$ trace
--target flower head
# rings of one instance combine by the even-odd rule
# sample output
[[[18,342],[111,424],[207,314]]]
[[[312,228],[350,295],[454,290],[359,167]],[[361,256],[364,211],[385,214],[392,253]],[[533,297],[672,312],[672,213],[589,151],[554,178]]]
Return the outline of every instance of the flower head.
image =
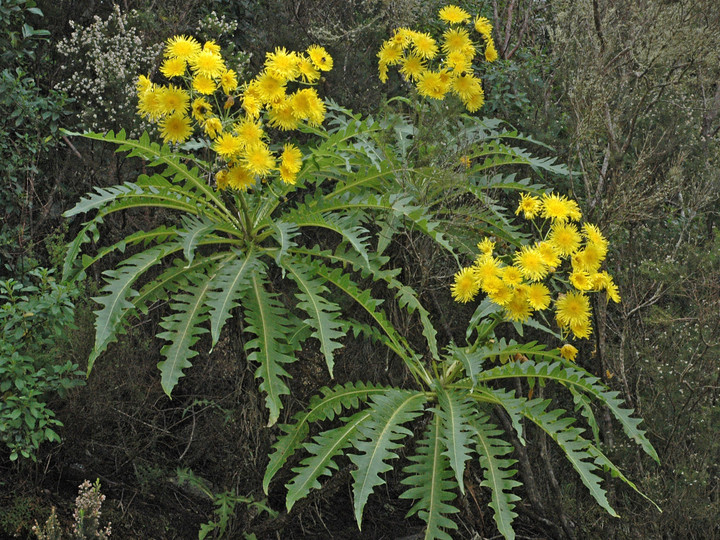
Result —
[[[460,24],[470,19],[470,14],[461,8],[457,6],[453,5],[449,5],[440,9],[439,14],[439,18],[447,23],[454,24]]]
[[[321,71],[330,71],[333,66],[333,59],[323,47],[315,45],[312,45],[306,50],[315,68]]]
[[[189,138],[192,133],[192,130],[189,118],[180,112],[176,112],[164,118],[160,123],[160,131],[164,142],[179,143],[183,142]]]
[[[480,285],[473,272],[472,268],[464,268],[455,274],[454,278],[454,282],[451,288],[451,293],[454,299],[458,302],[465,303],[470,301],[476,296],[480,289]]]
[[[578,352],[577,348],[570,344],[564,344],[560,349],[560,356],[570,361],[574,362]]]
[[[168,39],[164,54],[167,57],[172,58],[176,58],[181,60],[188,61],[202,50],[199,43],[195,38],[182,35],[177,35]]]

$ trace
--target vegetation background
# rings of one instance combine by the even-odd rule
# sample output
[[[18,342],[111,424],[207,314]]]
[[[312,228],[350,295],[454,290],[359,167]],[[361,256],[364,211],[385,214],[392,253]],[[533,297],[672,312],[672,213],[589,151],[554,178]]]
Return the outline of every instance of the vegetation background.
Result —
[[[348,490],[349,467],[286,513],[280,489],[264,499],[261,480],[275,432],[266,428],[262,400],[233,330],[226,333],[211,354],[201,356],[170,401],[162,391],[155,367],[159,357],[157,313],[135,326],[105,356],[86,382],[79,376],[92,346],[92,302],[103,267],[72,291],[54,280],[69,230],[61,214],[93,186],[110,186],[132,178],[140,165],[93,141],[68,140],[59,130],[145,128],[135,123],[131,95],[136,73],[157,70],[157,45],[176,33],[214,39],[234,53],[237,66],[252,77],[266,52],[278,46],[301,50],[313,42],[327,47],[336,63],[323,82],[323,94],[357,112],[383,112],[388,98],[408,92],[400,78],[382,86],[377,78],[376,51],[395,26],[427,27],[444,2],[407,0],[214,0],[123,1],[116,5],[102,0],[0,1],[0,213],[0,276],[4,281],[3,355],[24,351],[26,383],[38,386],[37,421],[61,436],[61,443],[46,432],[35,462],[0,452],[0,537],[30,537],[34,521],[44,522],[55,505],[61,522],[70,522],[78,483],[99,478],[106,498],[102,511],[117,538],[194,538],[203,523],[220,523],[227,538],[253,533],[258,538],[358,538]],[[515,445],[523,484],[515,528],[525,538],[720,538],[720,404],[720,216],[720,11],[714,0],[488,0],[457,3],[492,20],[500,59],[484,77],[487,104],[478,114],[501,119],[552,148],[578,174],[552,187],[579,200],[588,220],[598,224],[611,242],[610,267],[623,296],[622,304],[598,308],[593,339],[581,345],[581,364],[617,390],[642,419],[662,461],[659,466],[615,438],[609,416],[602,423],[602,437],[612,457],[663,512],[619,485],[609,484],[611,502],[622,517],[616,520],[601,512],[542,434],[530,431],[528,449]],[[400,487],[390,471],[386,494],[369,499],[362,535],[368,538],[409,538],[423,529],[420,520],[404,518],[411,505],[397,498]],[[453,306],[448,285],[455,270],[427,252],[427,267],[406,269],[431,299],[432,316],[449,324],[469,315]],[[473,479],[461,501],[459,538],[496,536],[486,494]],[[294,367],[292,415],[326,377],[321,357]],[[423,119],[427,160],[453,168],[451,141],[432,141],[440,118]],[[162,216],[140,213],[107,221],[116,239],[157,222]],[[342,356],[366,360],[361,370],[389,380],[396,375],[367,350],[347,345]],[[33,333],[10,333],[20,309],[44,314]],[[0,381],[20,376],[3,368]],[[402,253],[418,247],[396,246]]]

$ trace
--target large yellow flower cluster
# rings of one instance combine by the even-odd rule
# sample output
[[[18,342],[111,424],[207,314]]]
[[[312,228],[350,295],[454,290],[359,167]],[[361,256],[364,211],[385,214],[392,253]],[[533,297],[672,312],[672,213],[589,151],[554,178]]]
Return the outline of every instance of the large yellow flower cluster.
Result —
[[[578,225],[583,216],[576,202],[558,194],[544,194],[541,198],[523,192],[516,213],[528,220],[543,219],[543,223],[534,223],[533,230],[540,231],[540,239],[517,250],[513,254],[495,255],[495,241],[485,237],[478,245],[479,254],[472,265],[459,271],[451,288],[453,298],[459,302],[470,302],[482,291],[494,303],[503,307],[506,318],[513,321],[525,322],[535,311],[545,310],[554,304],[555,318],[562,332],[570,332],[577,338],[588,338],[592,331],[589,293],[605,291],[608,301],[621,302],[618,289],[609,273],[600,269],[607,254],[608,243],[598,227],[589,223]]]
[[[402,27],[395,30],[394,34],[383,44],[378,54],[379,62],[379,76],[382,82],[387,82],[389,66],[397,66],[401,74],[408,80],[414,82],[419,93],[426,97],[441,100],[449,93],[456,95],[463,103],[468,111],[473,112],[481,108],[484,103],[484,93],[481,80],[474,75],[473,62],[478,54],[478,50],[484,51],[485,61],[494,62],[498,56],[492,36],[492,26],[486,17],[476,17],[471,25],[470,31],[466,28],[471,20],[470,14],[457,6],[449,5],[439,10],[439,17],[447,27],[443,34],[440,44],[429,34]],[[471,36],[473,30],[481,35],[482,44],[474,42]]]
[[[322,47],[312,46],[300,53],[278,48],[267,54],[263,70],[252,80],[240,87],[236,72],[227,68],[218,45],[211,40],[202,45],[194,37],[174,36],[167,41],[160,71],[171,83],[164,85],[153,84],[146,76],[140,76],[137,83],[139,114],[158,124],[164,142],[179,143],[187,141],[195,130],[212,141],[211,148],[216,152],[224,166],[216,175],[218,188],[246,190],[276,172],[284,182],[294,184],[302,165],[302,154],[294,144],[285,144],[277,156],[270,148],[266,131],[267,126],[283,131],[296,129],[304,122],[314,126],[320,125],[325,117],[325,104],[311,85],[319,81],[321,72],[332,69],[333,59]],[[292,91],[288,88],[293,82],[296,88]]]

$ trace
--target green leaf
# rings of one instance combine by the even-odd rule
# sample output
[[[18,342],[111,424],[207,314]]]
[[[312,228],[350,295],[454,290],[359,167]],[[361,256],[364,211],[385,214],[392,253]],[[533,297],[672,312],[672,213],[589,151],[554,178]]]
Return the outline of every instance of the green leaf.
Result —
[[[368,399],[370,395],[386,392],[385,388],[359,382],[351,382],[331,388],[323,387],[318,395],[313,396],[307,409],[296,414],[293,418],[296,421],[292,424],[280,424],[280,429],[284,432],[273,446],[274,451],[270,457],[263,481],[263,490],[267,495],[270,482],[285,463],[295,452],[308,433],[310,422],[325,420],[332,420],[344,410],[357,408]]]
[[[590,442],[581,437],[582,429],[570,427],[574,422],[573,418],[561,416],[565,411],[558,409],[546,412],[551,400],[533,400],[526,403],[524,415],[545,431],[557,443],[580,476],[581,480],[598,503],[613,517],[619,517],[608,501],[605,490],[601,486],[602,479],[594,472],[598,470],[598,466],[594,461],[594,455],[589,452]]]
[[[211,289],[208,293],[208,305],[210,312],[210,321],[212,341],[212,348],[216,345],[220,337],[220,333],[232,310],[239,305],[239,300],[248,288],[251,275],[264,270],[258,258],[258,253],[251,247],[246,253],[239,251],[233,251],[235,257],[221,264],[216,275],[211,284]]]
[[[402,425],[421,415],[426,399],[425,394],[396,389],[392,389],[382,394],[372,396],[371,418],[358,427],[358,435],[353,444],[360,454],[349,455],[351,460],[358,468],[352,471],[355,517],[359,528],[361,528],[363,510],[369,496],[375,487],[385,482],[379,475],[393,468],[387,461],[398,457],[394,451],[403,446],[397,441],[413,433]]]
[[[351,445],[351,439],[356,436],[358,426],[368,420],[372,413],[368,411],[360,411],[350,418],[342,419],[345,423],[339,427],[325,431],[313,438],[313,442],[304,443],[304,448],[311,456],[302,460],[300,466],[291,470],[296,474],[286,486],[288,490],[286,501],[286,506],[288,513],[296,502],[304,497],[313,489],[321,488],[318,478],[324,475],[329,475],[338,468],[333,459],[346,448]]]
[[[321,280],[314,276],[319,265],[317,263],[313,264],[310,259],[300,260],[290,256],[282,261],[282,265],[296,283],[300,291],[296,296],[299,300],[297,307],[307,313],[309,318],[303,321],[314,329],[312,336],[318,340],[330,374],[332,377],[334,362],[334,351],[343,347],[339,339],[345,336],[344,332],[339,331],[342,327],[339,317],[340,306],[333,302],[327,300],[324,296],[328,291]]]
[[[188,267],[193,261],[196,248],[200,239],[201,239],[216,228],[216,223],[204,216],[200,218],[192,216],[185,216],[183,219],[183,229],[179,229],[177,233],[181,240],[184,255],[187,261]]]
[[[447,457],[443,451],[444,447],[441,434],[443,421],[436,413],[430,422],[423,438],[418,444],[416,454],[408,457],[414,463],[402,469],[409,475],[400,482],[411,487],[399,496],[400,498],[415,499],[415,503],[408,513],[408,517],[416,513],[426,522],[427,526],[424,538],[450,540],[451,536],[442,529],[457,529],[457,524],[446,516],[460,511],[450,503],[457,497],[454,491],[457,485],[453,479],[453,472],[449,465]]]
[[[513,540],[515,535],[512,525],[512,521],[517,515],[514,511],[514,503],[521,499],[510,491],[521,484],[511,478],[518,472],[511,468],[517,460],[505,458],[514,448],[502,438],[498,437],[504,433],[494,425],[489,423],[489,419],[486,415],[473,422],[477,436],[477,449],[484,474],[484,479],[481,485],[490,489],[491,493],[491,501],[489,505],[494,510],[494,519],[500,533],[508,540]]]
[[[256,378],[261,379],[260,390],[266,393],[266,405],[269,411],[268,427],[277,421],[282,407],[281,396],[289,394],[289,390],[282,377],[291,377],[281,365],[294,362],[295,358],[291,355],[293,351],[288,344],[288,337],[290,330],[286,322],[286,308],[277,300],[277,296],[268,292],[265,288],[265,279],[262,271],[257,271],[250,276],[249,286],[244,297],[244,306],[248,332],[255,334],[256,338],[246,343],[245,350],[249,353],[248,360],[260,364],[255,373]]]
[[[197,274],[191,277],[192,285],[186,289],[186,294],[174,294],[171,307],[175,312],[165,317],[160,325],[167,331],[160,333],[157,337],[170,341],[160,351],[166,359],[158,363],[162,376],[161,380],[163,389],[169,397],[183,374],[183,370],[191,367],[190,359],[199,353],[192,348],[203,333],[207,333],[207,329],[201,325],[208,319],[208,307],[206,299],[215,271]]]
[[[176,245],[159,245],[136,254],[125,260],[114,270],[108,270],[103,273],[108,284],[99,291],[106,294],[92,298],[103,307],[96,312],[95,326],[96,330],[95,344],[88,361],[88,374],[92,369],[94,362],[101,353],[105,351],[108,345],[117,339],[117,334],[120,330],[123,319],[134,306],[128,299],[138,295],[137,291],[133,290],[132,286],[141,275],[153,266],[158,264]]]
[[[470,447],[474,434],[472,423],[476,414],[475,403],[466,397],[466,393],[455,390],[437,387],[438,406],[434,411],[442,420],[439,436],[442,440],[445,447],[443,453],[448,459],[450,465],[455,474],[455,479],[464,495],[464,473],[466,461],[470,458],[472,451]]]
[[[645,452],[659,462],[656,451],[646,436],[644,431],[638,427],[643,420],[631,417],[633,410],[624,408],[622,399],[618,398],[619,392],[610,390],[596,377],[578,367],[563,360],[552,351],[543,351],[534,346],[528,356],[553,357],[559,361],[553,363],[547,362],[536,363],[532,360],[523,362],[513,362],[487,370],[477,380],[488,381],[516,377],[527,377],[554,381],[567,387],[573,387],[592,396],[606,406],[621,424],[626,435],[642,447]]]

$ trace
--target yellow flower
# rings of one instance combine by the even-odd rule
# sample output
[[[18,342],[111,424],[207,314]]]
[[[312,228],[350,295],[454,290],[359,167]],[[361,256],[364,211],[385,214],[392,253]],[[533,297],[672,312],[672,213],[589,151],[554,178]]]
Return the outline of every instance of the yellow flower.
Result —
[[[415,54],[409,54],[402,59],[400,71],[408,80],[417,81],[421,73],[425,71],[426,67],[423,59],[419,56]]]
[[[217,88],[215,83],[212,78],[201,74],[197,74],[193,79],[192,86],[193,84],[193,89],[199,93],[207,95],[213,94]]]
[[[275,166],[275,159],[267,146],[267,145],[261,143],[247,149],[243,157],[243,162],[246,168],[252,173],[260,176],[264,176],[270,173]]]
[[[527,285],[525,291],[529,302],[532,308],[536,310],[545,310],[550,304],[550,291],[543,283],[534,283],[533,284]]]
[[[452,28],[444,32],[442,49],[445,53],[458,52],[465,54],[474,54],[474,46],[468,34],[467,30],[460,28]]]
[[[298,70],[302,77],[305,82],[309,83],[313,83],[317,81],[320,77],[320,73],[314,66],[310,59],[303,55],[298,55],[298,65],[297,63]]]
[[[486,253],[479,256],[474,263],[473,267],[476,277],[483,287],[484,287],[487,280],[497,279],[500,274],[500,270],[499,261],[489,253]]]
[[[452,51],[445,57],[446,65],[456,73],[471,72],[472,64],[472,55],[466,53],[461,51]]]
[[[495,62],[498,58],[498,54],[492,39],[488,39],[485,51],[485,57],[486,61],[491,62]]]
[[[547,275],[548,269],[539,250],[535,247],[527,246],[523,246],[520,250],[515,253],[514,260],[515,264],[520,270],[523,276],[527,279],[533,281],[538,281],[542,279]]]
[[[317,125],[321,124],[325,116],[325,105],[318,95],[314,88],[307,88],[299,90],[290,96],[289,100],[293,116],[299,120],[309,120],[310,124]]]
[[[219,54],[221,50],[220,46],[213,40],[209,40],[204,43],[203,47],[203,51],[206,51],[216,55],[220,55]]]
[[[265,67],[268,73],[277,78],[284,81],[292,80],[299,76],[298,61],[296,53],[292,52],[287,52],[284,47],[276,47],[275,51],[271,53],[267,53],[265,63]]]
[[[202,124],[203,128],[205,132],[210,138],[215,139],[222,130],[222,123],[219,118],[213,117],[205,120]]]
[[[582,217],[578,206],[576,202],[562,195],[554,194],[549,195],[545,193],[542,199],[542,217],[557,221],[578,220]]]
[[[475,30],[482,35],[484,39],[488,40],[492,39],[492,26],[490,22],[487,18],[477,16],[474,23]]]
[[[558,250],[549,242],[539,242],[536,246],[542,258],[543,262],[547,265],[550,270],[552,270],[559,266],[561,262],[560,256]]]
[[[556,249],[561,256],[568,256],[573,254],[579,249],[581,241],[580,234],[577,229],[573,224],[558,222],[553,225],[548,236],[548,240],[552,246]]]
[[[190,119],[180,112],[176,112],[163,119],[160,123],[160,131],[164,142],[181,143],[188,139],[192,133]]]
[[[474,112],[480,109],[484,104],[484,92],[481,86],[480,92],[470,97],[466,100],[463,100],[464,105],[469,112]]]
[[[520,202],[515,212],[516,216],[522,212],[526,220],[527,219],[532,219],[536,217],[541,210],[541,204],[538,198],[528,193],[522,193]]]
[[[214,78],[220,77],[222,73],[226,70],[223,60],[219,55],[209,50],[204,49],[189,59],[190,66],[195,73]]]
[[[243,148],[254,146],[260,144],[265,134],[260,123],[256,121],[251,117],[247,117],[235,124],[234,131],[237,135]]]
[[[315,45],[312,45],[306,50],[314,66],[321,71],[328,71],[332,69],[333,65],[333,59],[323,47]]]
[[[564,344],[560,349],[560,356],[565,359],[574,362],[578,352],[577,348],[570,344]]]
[[[607,298],[612,301],[616,303],[621,303],[621,297],[619,293],[619,289],[615,283],[614,283],[611,278],[609,282],[606,286],[606,290]]]
[[[454,5],[448,5],[439,10],[439,18],[444,21],[451,24],[460,24],[470,19],[470,14],[461,8]]]
[[[254,118],[258,117],[262,109],[262,101],[253,95],[251,94],[244,94],[242,101],[242,106],[248,116]]]
[[[299,121],[294,114],[294,111],[290,99],[285,99],[273,105],[268,114],[269,120],[269,124],[274,127],[284,131],[296,129],[299,125]]]
[[[302,154],[299,148],[293,144],[289,143],[284,145],[283,152],[281,155],[281,166],[286,167],[288,171],[295,173],[299,172],[302,166]]]
[[[528,319],[532,312],[531,306],[524,291],[522,290],[515,290],[510,300],[504,305],[506,318],[513,321],[524,322]]]
[[[436,42],[429,34],[425,33],[415,32],[412,37],[412,42],[415,52],[420,56],[427,59],[432,59],[437,55],[438,49]]]
[[[242,191],[247,191],[247,189],[255,183],[255,177],[250,171],[241,165],[233,165],[227,172],[225,178],[225,183],[230,187]]]
[[[577,252],[573,256],[573,266],[578,269],[586,271],[589,273],[596,273],[605,257],[605,252],[596,245],[594,244],[587,244],[585,248]]]
[[[377,54],[380,62],[389,65],[394,65],[400,63],[403,58],[403,47],[393,42],[386,41],[383,44]]]
[[[465,303],[471,301],[477,294],[479,292],[480,286],[479,282],[475,279],[475,274],[472,268],[464,268],[454,275],[454,282],[451,287],[451,291],[453,299],[458,302]]]
[[[136,84],[136,90],[139,95],[146,91],[151,90],[153,86],[152,82],[150,81],[148,77],[144,75],[139,75]]]
[[[482,241],[477,244],[477,247],[480,252],[484,254],[490,254],[494,251],[495,247],[495,242],[490,239],[489,237],[485,237]]]
[[[555,303],[557,321],[563,327],[570,327],[573,325],[579,326],[590,320],[590,306],[588,297],[580,292],[569,292],[559,296]]]
[[[380,62],[378,66],[378,72],[379,78],[381,82],[386,83],[388,79],[388,67],[386,63]]]
[[[203,97],[199,97],[194,100],[191,107],[192,113],[193,118],[199,122],[204,121],[212,112],[212,107],[210,103]]]
[[[180,112],[184,114],[188,110],[189,104],[189,96],[187,92],[177,87],[171,85],[168,87],[162,87],[158,90],[159,106],[163,114],[170,114],[174,112]]]
[[[229,94],[235,90],[238,87],[237,74],[234,70],[226,70],[220,77],[220,84],[225,94]]]
[[[580,270],[574,270],[569,276],[569,280],[572,285],[577,289],[583,291],[587,291],[593,288],[592,282],[588,273],[584,271]]]
[[[265,103],[273,103],[282,99],[285,97],[285,82],[267,72],[263,72],[256,77],[257,84],[256,89],[261,100]]]
[[[152,86],[139,94],[138,109],[139,114],[153,121],[165,114],[160,98],[160,92]]]
[[[509,286],[515,288],[522,284],[523,275],[519,268],[512,266],[508,266],[501,269],[501,279]]]
[[[227,160],[238,154],[241,150],[241,146],[239,138],[230,133],[219,134],[213,145],[213,149],[221,156]]]
[[[569,324],[570,329],[576,338],[581,339],[585,338],[589,338],[592,332],[592,327],[591,323],[589,319],[582,321]]]
[[[501,280],[496,278],[496,280],[488,280],[486,283],[487,293],[491,301],[501,306],[507,305],[512,299],[514,294],[514,290],[508,286]]]
[[[596,225],[588,223],[584,223],[582,227],[583,234],[589,243],[593,244],[598,247],[601,251],[606,252],[608,245],[608,241],[603,235],[600,230]]]
[[[168,79],[175,77],[184,75],[186,68],[186,61],[180,58],[175,57],[172,57],[165,59],[160,68],[161,73]]]
[[[449,84],[446,83],[441,73],[429,70],[424,72],[419,76],[417,86],[418,92],[423,96],[435,99],[442,100],[449,89]]]
[[[199,43],[195,38],[182,35],[179,35],[169,38],[164,53],[165,57],[176,58],[181,60],[188,61],[194,56],[202,50]]]
[[[459,96],[463,101],[467,101],[479,93],[483,92],[480,81],[471,74],[467,74],[454,77],[452,81],[452,88],[455,94]]]
[[[227,170],[219,170],[215,175],[217,186],[217,190],[222,190],[226,189],[227,185]]]

